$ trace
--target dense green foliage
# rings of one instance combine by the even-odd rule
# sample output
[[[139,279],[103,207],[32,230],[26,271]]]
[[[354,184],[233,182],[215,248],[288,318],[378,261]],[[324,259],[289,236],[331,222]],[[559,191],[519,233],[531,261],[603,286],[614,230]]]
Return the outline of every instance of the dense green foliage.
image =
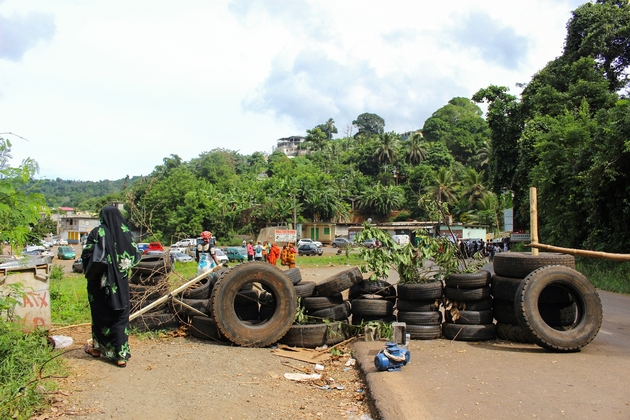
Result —
[[[489,103],[487,120],[491,130],[489,168],[491,188],[496,192],[509,191],[514,194],[515,229],[527,227],[529,218],[528,193],[530,187],[538,187],[539,231],[541,241],[559,246],[626,253],[630,252],[630,218],[628,202],[630,195],[630,141],[630,104],[624,94],[628,86],[627,68],[630,63],[630,5],[624,1],[600,0],[594,3],[587,3],[575,10],[569,24],[564,53],[537,73],[523,91],[520,99],[508,94],[506,88],[493,86],[480,90],[472,99]]]

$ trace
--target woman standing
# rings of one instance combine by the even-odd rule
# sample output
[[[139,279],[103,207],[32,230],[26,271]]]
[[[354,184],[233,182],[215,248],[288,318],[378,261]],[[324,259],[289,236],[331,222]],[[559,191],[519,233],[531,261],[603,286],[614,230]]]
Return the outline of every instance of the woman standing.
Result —
[[[92,320],[92,345],[86,345],[84,351],[94,357],[104,356],[116,362],[118,367],[125,367],[130,355],[128,339],[130,304],[130,297],[128,276],[131,268],[140,261],[141,255],[123,216],[115,206],[105,206],[100,213],[100,225],[90,232],[81,256],[85,273]]]
[[[295,268],[296,264],[295,263],[296,251],[293,244],[289,242],[287,258],[287,263],[290,269],[291,268]]]

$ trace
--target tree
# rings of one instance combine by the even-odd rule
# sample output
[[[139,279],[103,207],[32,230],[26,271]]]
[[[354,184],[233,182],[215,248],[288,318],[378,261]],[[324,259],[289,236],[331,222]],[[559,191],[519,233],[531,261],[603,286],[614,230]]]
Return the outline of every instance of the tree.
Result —
[[[307,135],[305,138],[305,140],[310,146],[313,150],[322,150],[327,139],[327,134],[318,127],[316,127],[310,130],[307,130]]]
[[[326,123],[317,126],[320,130],[326,134],[326,139],[331,140],[333,134],[337,134],[338,132],[337,128],[333,119],[329,118]]]
[[[482,110],[467,98],[456,97],[450,100],[448,104],[434,112],[425,122],[422,132],[428,142],[441,142],[446,145],[454,158],[462,164],[470,164],[471,160],[490,135],[490,131],[486,122],[482,117]]]
[[[459,184],[454,178],[453,172],[442,167],[435,175],[432,181],[432,185],[428,186],[426,190],[428,196],[439,203],[451,203],[455,202],[457,196],[456,191]]]
[[[483,170],[480,174],[472,168],[468,168],[466,171],[462,184],[463,184],[463,193],[464,197],[468,199],[469,207],[475,207],[476,205],[487,193],[485,186],[483,184]]]
[[[393,132],[379,134],[378,140],[379,138],[379,145],[374,154],[374,156],[381,165],[387,165],[392,164],[396,162],[398,153],[397,149],[399,140],[399,136]]]
[[[384,186],[380,183],[379,183],[372,187],[366,187],[360,194],[358,202],[361,209],[369,214],[372,213],[381,218],[388,216],[391,211],[400,209],[404,204],[404,192],[401,187],[392,185]]]
[[[45,199],[43,195],[29,191],[28,185],[34,175],[39,169],[37,162],[29,158],[25,159],[18,167],[11,167],[8,162],[11,157],[11,142],[0,137],[0,239],[2,243],[9,242],[14,249],[20,249],[29,238],[31,227],[38,223],[41,212],[48,216],[50,212],[45,205]]]
[[[426,146],[425,148],[424,143],[424,138],[422,132],[417,132],[412,134],[409,139],[405,143],[405,161],[413,166],[417,165],[424,160],[427,154]]]
[[[563,55],[570,61],[575,61],[583,57],[591,57],[595,59],[598,67],[602,69],[608,81],[610,92],[616,92],[624,88],[628,82],[626,70],[630,63],[630,6],[627,0],[598,0],[594,3],[587,2],[572,12],[572,17],[567,25],[567,33]]]
[[[353,120],[352,124],[357,127],[358,131],[354,136],[356,138],[362,135],[378,135],[383,134],[384,130],[385,123],[384,119],[376,114],[370,113],[363,113],[358,116],[356,120]]]

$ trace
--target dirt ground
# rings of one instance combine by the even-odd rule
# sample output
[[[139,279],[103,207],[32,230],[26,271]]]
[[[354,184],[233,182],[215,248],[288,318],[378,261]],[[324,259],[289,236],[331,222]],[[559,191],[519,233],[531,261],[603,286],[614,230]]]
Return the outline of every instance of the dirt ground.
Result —
[[[310,382],[298,382],[284,378],[285,373],[313,373],[315,365],[275,355],[273,348],[246,348],[202,340],[178,334],[170,334],[158,339],[130,338],[132,356],[126,368],[122,369],[102,359],[95,359],[83,352],[82,347],[90,336],[89,326],[54,331],[50,333],[73,337],[74,343],[64,355],[70,368],[69,377],[59,380],[60,389],[53,397],[54,403],[50,409],[34,418],[43,420],[51,418],[96,419],[178,419],[201,418],[252,419],[308,419],[315,418],[368,419],[372,417],[367,399],[367,391],[357,368],[347,361],[353,357],[348,353],[325,361],[321,380]],[[339,266],[302,269],[303,279],[318,282],[349,267]],[[55,258],[53,264],[60,264],[69,272],[72,261],[60,261]]]

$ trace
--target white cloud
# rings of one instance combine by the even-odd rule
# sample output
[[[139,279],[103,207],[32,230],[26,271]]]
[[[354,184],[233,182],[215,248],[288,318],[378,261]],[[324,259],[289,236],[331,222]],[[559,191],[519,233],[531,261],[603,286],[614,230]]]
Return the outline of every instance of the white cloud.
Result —
[[[0,50],[0,132],[11,131],[29,140],[12,139],[16,161],[28,156],[39,162],[42,177],[84,180],[119,179],[129,175],[147,174],[168,155],[177,154],[186,160],[219,146],[249,155],[255,151],[270,152],[277,138],[300,134],[332,117],[340,130],[365,111],[384,117],[387,130],[404,131],[421,127],[430,114],[456,96],[468,97],[489,84],[512,86],[518,82],[527,82],[535,72],[561,53],[567,19],[580,2],[539,0],[518,3],[490,0],[481,3],[458,0],[447,2],[419,1],[265,1],[214,1],[192,0],[184,2],[127,0],[110,2],[36,1],[7,0],[0,2],[0,19],[13,25],[0,25],[0,38],[11,42]],[[37,31],[25,29],[37,24]]]

